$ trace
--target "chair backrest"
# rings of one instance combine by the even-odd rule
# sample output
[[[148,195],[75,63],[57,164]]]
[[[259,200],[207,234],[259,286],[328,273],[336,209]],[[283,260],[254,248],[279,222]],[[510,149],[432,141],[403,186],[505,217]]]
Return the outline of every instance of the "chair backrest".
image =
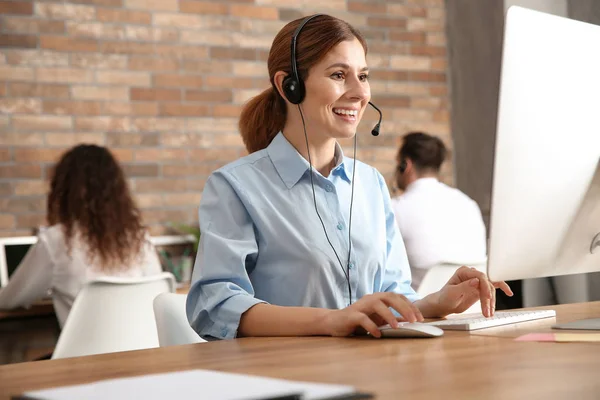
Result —
[[[127,278],[105,277],[93,280],[87,283],[78,294],[70,311],[52,356],[53,359],[158,347],[158,336],[156,330],[153,308],[153,300],[160,293],[175,291],[175,280],[170,272],[139,278]]]
[[[186,301],[187,295],[183,294],[167,293],[161,293],[154,300],[154,312],[156,323],[156,327],[158,334],[159,343],[161,347],[187,344],[205,342],[191,327],[186,316]]]
[[[482,272],[486,273],[486,263],[473,265],[469,264],[439,264],[429,269],[425,275],[417,291],[420,296],[424,297],[432,293],[439,291],[448,281],[453,275],[457,269],[464,265],[468,265],[469,267],[473,267]],[[481,313],[481,303],[478,301],[463,313]]]

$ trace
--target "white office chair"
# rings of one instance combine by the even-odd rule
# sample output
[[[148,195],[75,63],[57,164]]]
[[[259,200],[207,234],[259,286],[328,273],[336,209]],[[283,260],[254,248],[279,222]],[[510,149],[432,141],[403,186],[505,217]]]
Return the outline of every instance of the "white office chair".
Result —
[[[125,278],[107,277],[96,279],[87,283],[78,294],[71,309],[52,356],[53,359],[158,347],[158,340],[153,309],[153,300],[159,293],[175,292],[175,280],[170,272],[139,278]]]
[[[439,291],[448,281],[453,275],[457,269],[464,265],[475,268],[480,271],[486,273],[486,262],[473,264],[469,263],[461,264],[440,264],[433,267],[427,271],[416,293],[423,297],[429,294]],[[463,313],[481,313],[481,303],[478,301]]]
[[[161,347],[205,342],[190,326],[186,314],[186,301],[187,295],[183,294],[167,293],[161,293],[154,300],[154,313],[159,342]]]

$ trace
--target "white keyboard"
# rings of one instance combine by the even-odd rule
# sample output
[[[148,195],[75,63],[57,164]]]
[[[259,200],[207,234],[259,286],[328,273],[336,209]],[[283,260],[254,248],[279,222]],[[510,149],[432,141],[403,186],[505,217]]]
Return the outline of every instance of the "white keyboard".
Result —
[[[473,314],[466,316],[431,322],[427,323],[436,326],[444,330],[454,330],[469,331],[528,321],[547,318],[551,318],[556,316],[555,310],[538,310],[536,311],[499,311],[495,313],[493,317],[487,318],[481,314],[477,315]]]

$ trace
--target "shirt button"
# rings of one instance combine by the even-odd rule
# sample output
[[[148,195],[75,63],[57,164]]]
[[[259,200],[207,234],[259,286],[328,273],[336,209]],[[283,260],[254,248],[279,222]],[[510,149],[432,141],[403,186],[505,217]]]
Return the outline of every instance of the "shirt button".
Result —
[[[338,230],[342,230],[343,228],[343,227],[342,223],[338,223],[337,228]]]
[[[349,265],[349,269],[353,269],[355,264],[352,262],[350,262]]]
[[[226,337],[228,332],[228,329],[226,328],[222,328],[221,331],[221,335],[224,337]]]
[[[332,192],[333,190],[333,186],[331,185],[327,185],[326,187],[326,191],[328,192]]]

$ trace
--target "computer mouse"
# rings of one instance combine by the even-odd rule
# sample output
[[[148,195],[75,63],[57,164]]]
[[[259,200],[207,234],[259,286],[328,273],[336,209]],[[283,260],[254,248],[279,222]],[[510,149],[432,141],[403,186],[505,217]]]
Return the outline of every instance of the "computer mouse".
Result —
[[[416,323],[400,322],[397,328],[392,328],[389,324],[379,327],[382,337],[390,337],[399,338],[403,337],[410,338],[431,338],[443,336],[444,331],[441,329],[432,325],[415,322]]]

